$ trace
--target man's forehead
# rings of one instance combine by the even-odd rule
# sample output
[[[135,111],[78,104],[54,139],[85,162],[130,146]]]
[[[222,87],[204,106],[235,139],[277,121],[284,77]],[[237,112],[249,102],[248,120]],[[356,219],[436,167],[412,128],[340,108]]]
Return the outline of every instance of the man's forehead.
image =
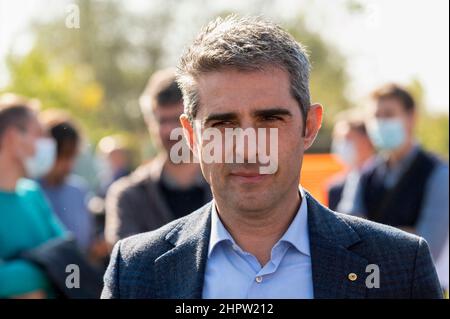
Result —
[[[172,104],[168,105],[160,106],[155,107],[153,112],[157,117],[164,116],[176,115],[176,114],[180,115],[182,113],[183,109],[183,104],[184,103],[181,102]]]
[[[337,122],[333,130],[333,134],[336,136],[340,136],[342,137],[346,135],[346,134],[350,132],[350,126],[347,122],[343,121],[339,121],[341,122]]]
[[[226,70],[222,73],[218,72],[210,73],[198,78],[198,88],[199,110],[198,115],[205,116],[211,113],[215,113],[232,112],[238,114],[253,113],[259,110],[284,107],[297,103],[291,94],[289,77],[284,70],[262,70],[242,71],[230,69],[232,70]]]
[[[373,104],[373,112],[376,113],[399,113],[404,111],[404,108],[400,100],[399,100],[395,98],[382,98],[384,99],[380,99],[374,103]]]
[[[202,116],[206,116],[216,114],[226,114],[240,116],[244,116],[248,115],[253,116],[258,116],[264,112],[262,111],[274,111],[287,110],[291,111],[289,107],[278,104],[259,104],[261,105],[249,106],[237,106],[235,107],[231,106],[225,109],[220,107],[213,107],[206,110]]]
[[[31,130],[42,132],[44,131],[44,127],[42,123],[40,122],[38,118],[35,114],[31,113],[28,117],[27,120],[26,125],[28,129],[33,129]]]

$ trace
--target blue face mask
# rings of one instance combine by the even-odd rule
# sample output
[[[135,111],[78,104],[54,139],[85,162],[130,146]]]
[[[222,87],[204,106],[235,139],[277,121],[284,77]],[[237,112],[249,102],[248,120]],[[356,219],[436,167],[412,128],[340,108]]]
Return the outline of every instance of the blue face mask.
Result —
[[[27,176],[28,177],[34,179],[40,178],[46,174],[50,171],[55,161],[56,157],[56,144],[54,140],[50,138],[37,138],[35,146],[35,154],[32,156],[25,159],[24,164]]]
[[[336,155],[347,165],[351,167],[355,164],[356,160],[356,151],[353,143],[347,140],[343,139],[335,139],[337,140],[333,140],[331,148],[332,153]]]
[[[368,127],[368,134],[372,142],[376,148],[382,151],[390,151],[394,150],[398,148],[405,142],[406,136],[405,128],[403,122],[399,119],[376,119],[369,122]]]

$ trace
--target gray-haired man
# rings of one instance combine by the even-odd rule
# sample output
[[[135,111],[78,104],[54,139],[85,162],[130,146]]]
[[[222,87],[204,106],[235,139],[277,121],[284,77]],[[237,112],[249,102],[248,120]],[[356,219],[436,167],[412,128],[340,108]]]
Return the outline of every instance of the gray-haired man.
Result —
[[[181,58],[178,79],[184,96],[185,114],[180,118],[193,154],[199,154],[202,171],[211,188],[214,200],[200,209],[155,231],[123,240],[116,243],[106,275],[102,298],[441,298],[439,285],[427,245],[423,239],[392,228],[353,217],[337,214],[320,205],[310,194],[298,186],[304,151],[311,146],[321,125],[322,106],[310,103],[309,88],[309,63],[304,49],[287,33],[272,23],[256,18],[232,18],[219,19],[207,25]],[[260,162],[251,163],[248,148],[244,154],[244,163],[211,162],[205,160],[205,141],[197,134],[210,129],[224,131],[237,128],[245,129],[276,128],[278,149],[277,155],[278,169],[272,174],[262,174]]]

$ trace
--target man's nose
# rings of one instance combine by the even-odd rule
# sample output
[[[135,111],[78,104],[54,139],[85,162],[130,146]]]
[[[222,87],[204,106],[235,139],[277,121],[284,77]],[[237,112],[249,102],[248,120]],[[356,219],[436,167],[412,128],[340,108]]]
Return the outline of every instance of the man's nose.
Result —
[[[235,150],[236,158],[246,163],[257,163],[257,154],[258,150],[257,147],[258,135],[257,137],[258,131],[253,122],[249,121],[241,123],[239,134],[237,136],[235,145],[234,150]]]

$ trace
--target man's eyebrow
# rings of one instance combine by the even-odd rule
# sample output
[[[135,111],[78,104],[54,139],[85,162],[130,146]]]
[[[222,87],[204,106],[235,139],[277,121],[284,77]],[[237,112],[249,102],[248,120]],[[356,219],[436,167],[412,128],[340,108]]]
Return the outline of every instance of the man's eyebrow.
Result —
[[[226,113],[214,113],[207,116],[203,121],[203,126],[213,121],[222,121],[233,120],[237,118],[237,114],[233,112],[228,112]]]
[[[253,116],[258,117],[278,116],[281,116],[286,115],[290,117],[292,117],[292,112],[289,110],[285,108],[280,107],[277,107],[268,109],[261,110],[257,110],[253,112]]]

